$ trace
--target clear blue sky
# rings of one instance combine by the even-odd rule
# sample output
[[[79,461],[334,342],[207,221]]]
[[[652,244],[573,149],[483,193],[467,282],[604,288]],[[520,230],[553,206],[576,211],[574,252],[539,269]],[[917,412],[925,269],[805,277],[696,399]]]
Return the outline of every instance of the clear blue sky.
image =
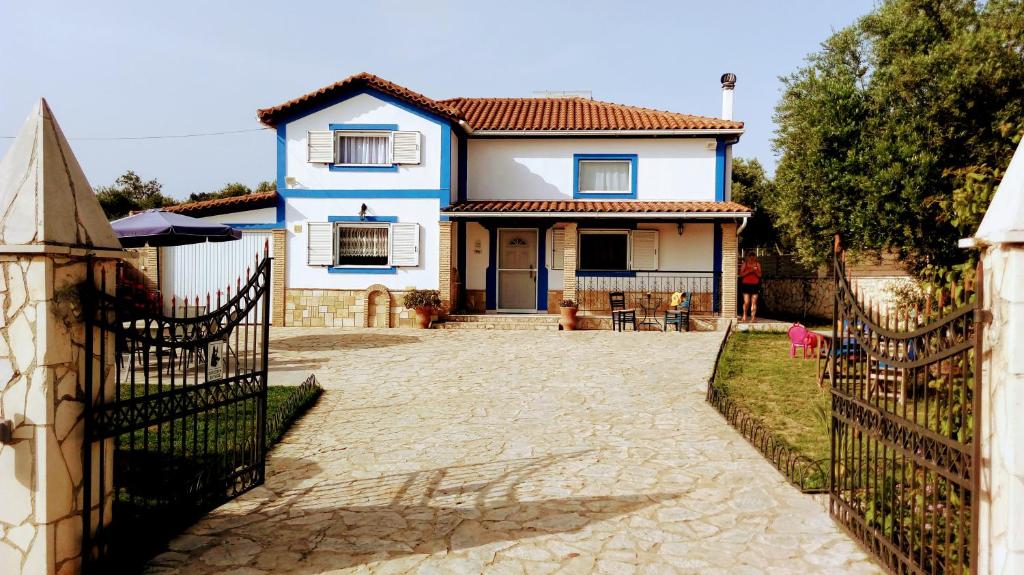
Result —
[[[756,157],[772,168],[772,111],[780,93],[779,76],[792,72],[832,31],[849,24],[872,8],[871,0],[687,2],[556,1],[474,2],[210,1],[143,2],[0,0],[0,136],[14,136],[38,97],[46,97],[94,187],[108,184],[127,169],[162,182],[166,193],[179,198],[236,180],[252,186],[275,175],[275,137],[268,131],[199,138],[134,141],[87,141],[74,138],[169,135],[259,128],[255,109],[274,105],[357,72],[368,71],[434,98],[460,96],[529,96],[536,90],[591,90],[596,99],[702,115],[720,114],[720,75],[728,70],[737,74],[735,117],[746,122],[747,132],[735,150],[738,156]],[[11,142],[0,138],[0,154]]]

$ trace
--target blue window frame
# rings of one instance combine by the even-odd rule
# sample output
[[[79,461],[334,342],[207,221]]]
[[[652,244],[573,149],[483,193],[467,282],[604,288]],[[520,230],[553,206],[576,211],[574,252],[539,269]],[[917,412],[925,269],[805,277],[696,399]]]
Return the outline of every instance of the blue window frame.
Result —
[[[635,199],[637,195],[637,172],[638,156],[634,154],[573,154],[573,197],[577,199]],[[589,162],[614,162],[621,161],[629,162],[628,189],[620,191],[594,191],[580,190],[584,179],[581,175],[581,169]]]
[[[373,132],[377,131],[386,132],[390,132],[399,130],[397,124],[330,124],[329,129],[334,132],[343,131],[354,131]],[[398,165],[393,163],[389,165],[382,166],[378,165],[369,165],[365,166],[355,165],[341,165],[333,164],[329,165],[329,171],[386,172],[394,172],[398,171]]]

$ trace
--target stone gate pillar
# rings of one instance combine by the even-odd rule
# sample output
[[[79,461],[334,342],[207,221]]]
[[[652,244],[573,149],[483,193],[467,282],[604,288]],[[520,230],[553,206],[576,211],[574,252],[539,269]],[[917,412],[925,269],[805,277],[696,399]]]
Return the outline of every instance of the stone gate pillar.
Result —
[[[1024,573],[1024,416],[1024,333],[1024,153],[1019,146],[974,238],[961,244],[981,248],[983,267],[983,303],[988,321],[985,326],[982,356],[981,411],[975,424],[976,440],[980,438],[981,472],[978,511],[978,573]]]
[[[78,293],[91,258],[97,269],[110,268],[123,251],[46,102],[40,101],[0,164],[0,573],[16,575],[58,574],[71,575],[80,572],[83,517],[83,376],[85,362],[83,321]],[[108,357],[90,359],[107,372],[113,364],[112,349]]]

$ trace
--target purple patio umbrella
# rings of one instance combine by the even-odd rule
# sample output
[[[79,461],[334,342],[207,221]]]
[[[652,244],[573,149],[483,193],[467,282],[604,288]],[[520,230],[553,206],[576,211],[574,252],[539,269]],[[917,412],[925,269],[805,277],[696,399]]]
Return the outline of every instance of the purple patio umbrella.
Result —
[[[117,220],[111,224],[123,247],[127,248],[148,246],[157,247],[186,245],[207,242],[221,242],[241,239],[241,232],[224,224],[210,222],[174,213],[153,209]]]

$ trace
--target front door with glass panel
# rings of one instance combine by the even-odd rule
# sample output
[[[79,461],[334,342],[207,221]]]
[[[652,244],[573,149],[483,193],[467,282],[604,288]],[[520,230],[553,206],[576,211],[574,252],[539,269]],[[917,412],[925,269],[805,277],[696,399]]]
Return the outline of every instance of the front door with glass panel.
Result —
[[[538,231],[534,229],[498,229],[497,277],[498,289],[497,298],[498,310],[508,312],[535,312],[537,308],[538,244]]]

